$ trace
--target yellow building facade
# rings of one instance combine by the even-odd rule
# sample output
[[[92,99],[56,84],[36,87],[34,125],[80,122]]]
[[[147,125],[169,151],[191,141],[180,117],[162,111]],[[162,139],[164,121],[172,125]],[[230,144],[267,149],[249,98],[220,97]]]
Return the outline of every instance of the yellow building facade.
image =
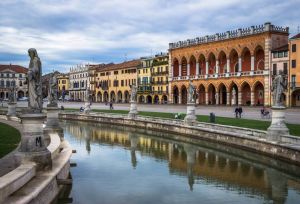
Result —
[[[144,57],[142,58],[141,59],[141,63],[139,67],[138,68],[138,79],[137,77],[138,83],[138,93],[137,91],[138,98],[138,102],[141,103],[147,103],[151,104],[153,100],[152,88],[151,83],[151,72],[153,60],[153,57]]]
[[[156,55],[153,61],[152,66],[153,66],[151,70],[152,81],[152,85],[153,103],[158,104],[166,104],[168,101],[168,81],[169,57],[167,53],[162,53],[157,55]]]
[[[69,90],[69,74],[59,74],[57,77],[58,89],[58,93],[60,97],[61,95],[65,90],[65,94],[67,94]]]
[[[289,74],[289,86],[290,102],[290,106],[295,107],[300,107],[300,33],[295,36],[291,38],[290,37],[289,46],[290,65]]]
[[[101,67],[98,69],[96,69],[95,76],[95,82],[96,102],[109,102],[111,101],[117,103],[129,103],[130,97],[130,86],[137,83],[137,69],[140,65],[140,60],[133,60],[117,64],[110,64],[106,66]]]

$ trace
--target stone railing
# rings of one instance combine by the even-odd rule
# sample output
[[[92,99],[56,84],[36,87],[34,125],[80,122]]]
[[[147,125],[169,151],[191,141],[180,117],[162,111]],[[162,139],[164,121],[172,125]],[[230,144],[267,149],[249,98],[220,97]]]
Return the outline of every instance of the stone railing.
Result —
[[[188,39],[184,41],[180,41],[172,43],[169,43],[169,49],[173,49],[195,45],[203,44],[206,43],[219,41],[229,39],[246,36],[257,34],[265,32],[274,32],[289,33],[289,28],[287,27],[283,27],[272,25],[272,24],[268,22],[263,25],[253,26],[246,28],[242,28],[235,30],[214,34],[216,35],[208,35],[203,37],[199,37],[192,39]]]
[[[184,80],[191,79],[204,79],[219,78],[232,77],[249,76],[258,75],[262,75],[266,74],[263,72],[266,70],[255,70],[257,71],[253,71],[237,72],[233,72],[213,74],[203,75],[193,76],[195,75],[189,76],[174,77],[173,76],[172,81]]]

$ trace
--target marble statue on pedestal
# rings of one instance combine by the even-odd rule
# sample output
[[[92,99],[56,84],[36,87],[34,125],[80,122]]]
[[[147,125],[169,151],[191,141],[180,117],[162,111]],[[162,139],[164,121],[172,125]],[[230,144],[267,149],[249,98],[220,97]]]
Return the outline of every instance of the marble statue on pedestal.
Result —
[[[132,101],[136,102],[137,100],[137,87],[135,85],[131,85],[131,101]]]
[[[33,113],[41,113],[42,111],[43,104],[42,95],[42,83],[41,79],[42,75],[42,67],[40,59],[35,48],[30,48],[28,51],[29,57],[30,55],[30,60],[28,72],[28,82],[27,80],[28,86],[28,91],[29,95],[28,106],[30,112]]]
[[[283,93],[286,89],[287,87],[284,79],[281,73],[280,74],[276,76],[272,83],[271,92],[272,90],[273,107],[278,107],[283,106]]]
[[[192,81],[189,82],[188,93],[188,103],[196,103],[197,96],[197,92],[195,87],[192,83]]]
[[[283,103],[284,101],[282,96],[287,87],[285,81],[285,80],[282,75],[282,71],[278,76],[274,77],[276,78],[272,81],[272,87],[271,87],[273,103],[272,106],[272,119],[270,127],[267,130],[267,140],[276,141],[281,141],[281,136],[285,135],[289,135],[289,130],[286,125],[285,122],[285,114],[286,108]]]
[[[48,106],[55,107],[57,106],[58,94],[57,96],[58,89],[57,85],[57,81],[56,77],[54,73],[52,73],[49,81],[49,89],[48,98],[49,102]]]
[[[192,83],[192,81],[189,81],[188,93],[187,108],[187,113],[184,119],[185,123],[190,125],[196,121],[196,114],[195,116],[196,104],[197,94],[195,86]]]
[[[17,101],[16,100],[15,94],[16,90],[15,86],[11,87],[10,90],[8,100],[9,103],[13,103]]]
[[[131,85],[131,91],[130,106],[130,110],[128,114],[128,117],[132,119],[134,119],[137,115],[138,114],[137,107],[137,86],[135,85]]]
[[[22,162],[31,161],[37,163],[37,170],[43,170],[50,169],[52,165],[51,154],[46,145],[43,130],[44,121],[46,117],[42,112],[43,105],[42,94],[42,82],[41,78],[42,74],[42,68],[40,59],[35,48],[30,48],[28,52],[30,59],[29,67],[28,72],[28,79],[27,79],[29,99],[28,104],[28,111],[25,113],[19,116],[22,122],[22,134],[21,143],[19,147],[19,151],[15,154],[17,162]]]

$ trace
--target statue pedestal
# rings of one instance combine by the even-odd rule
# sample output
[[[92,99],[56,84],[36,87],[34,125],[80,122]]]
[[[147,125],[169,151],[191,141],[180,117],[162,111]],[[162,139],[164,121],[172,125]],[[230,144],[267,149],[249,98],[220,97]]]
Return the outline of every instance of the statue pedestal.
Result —
[[[63,129],[60,127],[58,115],[59,113],[59,108],[54,106],[47,106],[47,120],[46,125],[44,129],[44,138],[45,144],[47,147],[50,143],[50,138],[49,134],[57,133],[62,141],[63,141],[64,137],[63,133]]]
[[[136,118],[137,114],[138,114],[137,107],[137,102],[133,101],[131,101],[130,104],[130,110],[128,114],[128,118],[132,119]]]
[[[9,102],[8,105],[8,109],[7,116],[16,116],[16,109],[17,103],[15,102]]]
[[[46,148],[44,140],[43,127],[43,123],[46,118],[44,114],[40,113],[31,113],[27,114],[24,114],[20,116],[22,122],[23,130],[21,140],[21,144],[18,151],[15,155],[17,161],[23,163],[27,161],[36,162],[38,170],[44,170],[51,169],[52,165],[51,155],[50,151]]]
[[[187,103],[187,114],[184,119],[184,122],[189,125],[192,125],[195,121],[196,123],[196,116],[195,112],[196,108],[196,104],[194,103]]]
[[[287,135],[289,134],[289,130],[286,125],[285,122],[285,114],[286,108],[281,106],[277,106],[279,107],[272,107],[272,121],[270,126],[267,130],[267,140],[276,141],[281,141],[281,136],[283,135]]]
[[[84,112],[85,114],[89,114],[91,109],[90,106],[90,102],[85,102],[84,108]]]

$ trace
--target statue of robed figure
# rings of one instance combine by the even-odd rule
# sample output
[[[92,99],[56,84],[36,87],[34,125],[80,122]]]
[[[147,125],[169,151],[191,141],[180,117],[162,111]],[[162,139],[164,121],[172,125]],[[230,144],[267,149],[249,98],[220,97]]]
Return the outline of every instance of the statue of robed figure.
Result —
[[[283,94],[287,87],[285,80],[282,75],[282,73],[280,73],[280,74],[276,76],[274,80],[272,82],[272,87],[271,87],[273,103],[273,107],[278,107],[283,106]]]
[[[137,87],[135,85],[131,85],[131,102],[136,102],[137,100]]]
[[[188,103],[196,103],[197,93],[196,88],[192,83],[192,81],[189,81],[188,94]]]
[[[57,92],[58,92],[57,87],[57,82],[56,75],[53,73],[52,72],[49,82],[49,89],[48,98],[49,102],[48,106],[57,106],[57,99],[58,101]]]
[[[8,99],[9,103],[13,103],[17,101],[16,100],[15,94],[16,90],[15,86],[12,86],[10,89],[9,95]]]
[[[30,58],[29,68],[28,71],[28,81],[27,79],[28,87],[29,98],[28,103],[29,111],[32,113],[41,113],[42,111],[43,104],[42,95],[42,83],[41,79],[42,75],[42,67],[40,59],[35,48],[31,48],[28,50],[28,54]]]

